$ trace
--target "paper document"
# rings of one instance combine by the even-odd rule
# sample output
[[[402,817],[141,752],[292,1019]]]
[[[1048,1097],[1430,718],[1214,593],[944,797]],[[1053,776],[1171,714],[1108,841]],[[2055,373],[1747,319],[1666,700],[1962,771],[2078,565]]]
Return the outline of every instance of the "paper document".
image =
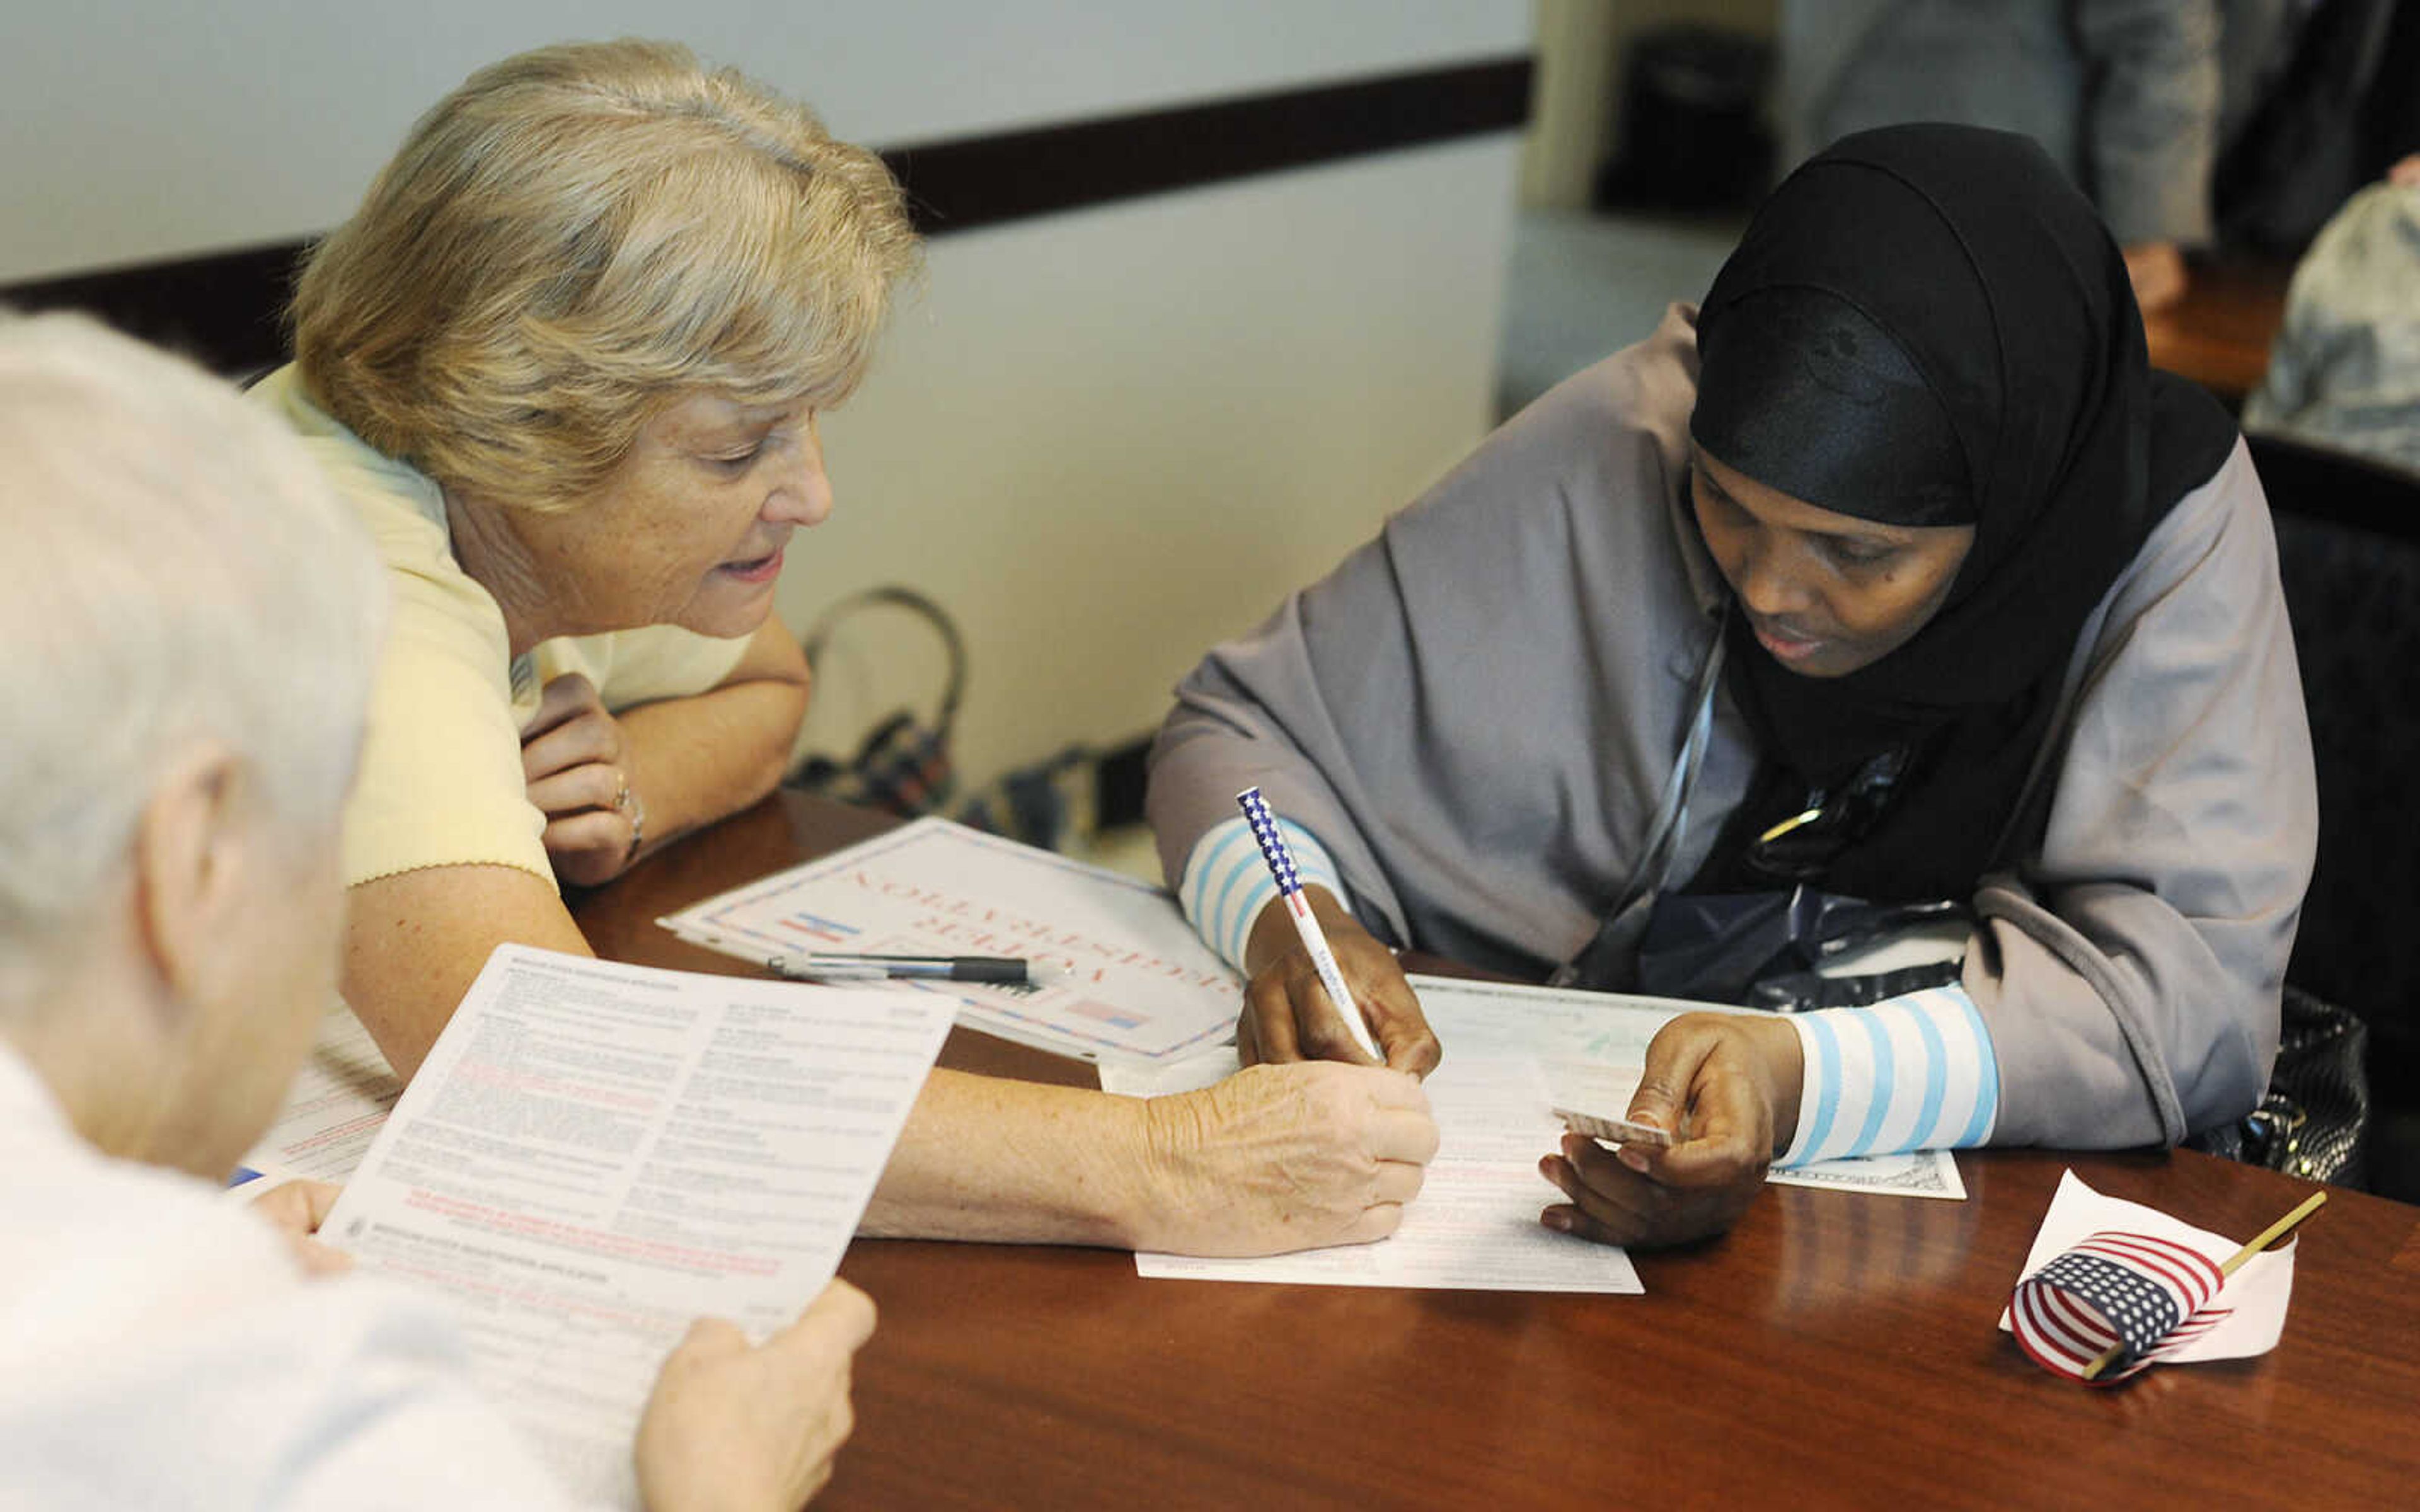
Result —
[[[950,1024],[950,1006],[941,998],[659,971],[505,945],[489,961],[323,1227],[323,1236],[365,1266],[450,1296],[472,1342],[474,1374],[578,1494],[636,1506],[630,1458],[633,1429],[661,1360],[697,1315],[721,1315],[761,1335],[788,1323],[830,1278]]]
[[[365,1029],[346,1004],[336,1000],[322,1018],[313,1049],[298,1072],[274,1123],[242,1161],[230,1186],[262,1188],[297,1178],[341,1183],[349,1178],[370,1147],[401,1091],[401,1084]]]
[[[1242,980],[1202,943],[1166,893],[1129,877],[938,819],[925,819],[684,910],[659,921],[686,939],[746,960],[823,951],[1012,956],[1045,964],[1067,973],[1066,981],[1032,989],[937,981],[892,984],[885,991],[937,993],[955,1000],[961,1021],[994,1034],[1082,1059],[1120,1056],[1164,1062],[1216,1044],[1232,1036],[1241,1002]]]
[[[1967,1196],[1952,1151],[1935,1149],[1834,1160],[1788,1168],[1776,1168],[1768,1174],[1767,1183],[1962,1201]]]
[[[1553,1232],[1538,1224],[1540,1211],[1561,1196],[1536,1170],[1538,1159],[1554,1148],[1562,1126],[1551,1114],[1545,1084],[1533,1058],[1453,1050],[1425,1085],[1442,1139],[1418,1198],[1406,1208],[1397,1232],[1383,1241],[1264,1257],[1226,1260],[1138,1252],[1138,1274],[1156,1278],[1450,1289],[1635,1293],[1644,1290],[1625,1251]],[[1104,1089],[1135,1096],[1161,1095],[1208,1085],[1240,1069],[1232,1047],[1169,1068],[1102,1065]],[[1442,1039],[1453,1032],[1430,1012]]]
[[[1537,1172],[1538,1159],[1557,1149],[1563,1129],[1551,1108],[1577,1103],[1624,1113],[1654,1035],[1671,1017],[1708,1006],[1668,999],[1415,976],[1409,979],[1447,1054],[1425,1084],[1441,1134],[1440,1149],[1396,1234],[1375,1243],[1239,1261],[1138,1254],[1138,1272],[1145,1277],[1445,1288],[1636,1293],[1643,1289],[1625,1252],[1543,1228],[1537,1216],[1563,1195]],[[1793,1182],[1931,1195],[1946,1168],[1948,1196],[1964,1196],[1947,1151],[1839,1162],[1788,1174]],[[1206,1086],[1239,1068],[1229,1047],[1163,1068],[1102,1065],[1105,1090],[1150,1097]]]

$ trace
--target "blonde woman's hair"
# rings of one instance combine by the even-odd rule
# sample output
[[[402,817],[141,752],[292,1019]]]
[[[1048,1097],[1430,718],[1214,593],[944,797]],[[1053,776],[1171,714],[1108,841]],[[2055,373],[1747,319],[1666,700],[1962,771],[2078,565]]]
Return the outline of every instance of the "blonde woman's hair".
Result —
[[[604,481],[654,412],[687,391],[710,390],[746,405],[839,404],[865,372],[895,283],[914,272],[919,254],[896,182],[874,153],[832,139],[811,111],[727,69],[709,71],[679,45],[630,40],[540,48],[481,69],[427,113],[372,183],[358,212],[313,250],[290,311],[298,364],[311,395],[371,446],[417,467],[442,485],[521,508],[562,508]]]

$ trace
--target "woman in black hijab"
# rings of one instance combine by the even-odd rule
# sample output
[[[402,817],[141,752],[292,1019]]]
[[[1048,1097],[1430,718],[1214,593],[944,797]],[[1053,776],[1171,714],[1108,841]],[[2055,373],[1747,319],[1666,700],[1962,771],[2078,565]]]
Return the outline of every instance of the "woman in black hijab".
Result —
[[[1689,428],[1700,456],[1816,509],[1937,541],[1955,532],[1973,543],[1901,645],[1846,668],[1772,632],[1700,500],[1699,526],[1741,604],[1729,624],[1730,685],[1765,754],[1757,781],[1699,881],[1711,890],[1819,877],[1827,890],[1883,902],[1959,895],[2002,853],[2026,771],[2047,734],[2064,667],[2086,618],[2177,500],[2217,470],[2236,442],[2235,426],[2202,389],[2149,367],[2122,259],[2086,204],[2028,142],[1973,128],[1919,126],[1854,135],[1810,162],[1769,198],[1699,311],[1700,388]],[[1812,807],[1808,795],[1845,793],[1873,762],[1891,763],[1898,789],[1792,868],[1765,865],[1750,839]]]
[[[1218,843],[1186,794],[1257,781],[1314,837],[1356,907],[1320,901],[1348,979],[1391,1064],[1424,1071],[1438,1050],[1378,934],[1503,970],[1553,967],[1562,982],[1750,1002],[1755,980],[1816,955],[1817,935],[1901,906],[1971,919],[1964,966],[1885,981],[1886,1003],[1786,1016],[1686,1015],[1657,1036],[1632,1117],[1679,1134],[1668,1150],[1571,1139],[1541,1167],[1573,1199],[1545,1212],[1548,1226],[1616,1242],[1679,1242],[1728,1226],[1772,1163],[1950,1144],[2172,1140],[2247,1109],[2274,1053],[2277,987],[2313,844],[2308,749],[2262,503],[2229,420],[2200,390],[2149,369],[2122,258],[2087,204],[2028,140],[1973,128],[1915,125],[1850,136],[1796,171],[1764,204],[1696,316],[1693,393],[1685,315],[1527,411],[1374,545],[1189,678],[1161,744],[1153,805],[1171,874],[1214,946],[1223,927],[1201,877]],[[1260,910],[1234,953],[1252,980],[1241,1034],[1247,1056],[1354,1055],[1277,911]],[[1692,638],[1704,646],[1683,700],[1655,660]],[[1574,940],[1574,903],[1596,917]]]

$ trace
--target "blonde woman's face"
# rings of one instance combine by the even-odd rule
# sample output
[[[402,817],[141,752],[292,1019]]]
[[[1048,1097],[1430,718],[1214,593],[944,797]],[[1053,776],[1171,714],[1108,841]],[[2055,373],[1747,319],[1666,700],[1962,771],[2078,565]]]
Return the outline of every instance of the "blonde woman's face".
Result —
[[[696,392],[668,406],[644,425],[629,454],[599,487],[563,513],[519,514],[513,525],[552,621],[577,634],[670,623],[709,636],[737,637],[752,633],[768,616],[792,530],[819,524],[833,506],[813,408],[749,408],[716,394]]]

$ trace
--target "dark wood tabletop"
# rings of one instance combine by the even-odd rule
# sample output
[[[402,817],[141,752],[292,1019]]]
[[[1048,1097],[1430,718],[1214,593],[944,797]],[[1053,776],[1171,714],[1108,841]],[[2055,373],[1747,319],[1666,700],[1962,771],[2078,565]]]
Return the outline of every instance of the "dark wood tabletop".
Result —
[[[2197,381],[2235,409],[2263,379],[2273,344],[2281,328],[2292,265],[2287,261],[2232,259],[2195,263],[2185,293],[2178,302],[2144,319],[2150,364]]]
[[[860,1240],[841,1269],[880,1304],[880,1327],[856,1366],[857,1430],[818,1508],[1225,1508],[1793,1505],[2420,1505],[2420,1209],[2340,1190],[2304,1229],[2291,1309],[2280,1347],[2261,1359],[2152,1370],[2117,1389],[2087,1389],[2034,1366],[1994,1325],[2062,1170],[2207,1228],[2247,1238],[2302,1198],[2308,1184],[2188,1152],[2091,1154],[2000,1150],[1961,1154],[1963,1203],[1770,1187],[1729,1237],[1685,1251],[1636,1256],[1646,1295],[1620,1297],[1319,1288],[1141,1280],[1123,1252]],[[881,830],[889,820],[785,793],[653,857],[575,909],[599,952],[616,959],[720,972],[751,967],[679,943],[652,920],[697,899]],[[955,1029],[942,1058],[963,1069],[1089,1086],[1085,1066]]]

